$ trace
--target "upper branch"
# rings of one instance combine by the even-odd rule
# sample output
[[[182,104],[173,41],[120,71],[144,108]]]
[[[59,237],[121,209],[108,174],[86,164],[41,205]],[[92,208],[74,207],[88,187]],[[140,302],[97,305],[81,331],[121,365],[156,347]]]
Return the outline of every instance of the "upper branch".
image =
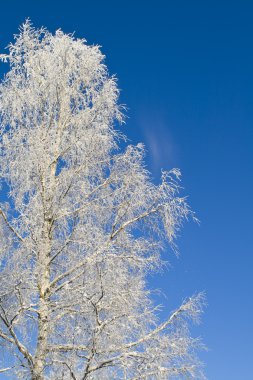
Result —
[[[153,214],[159,210],[162,206],[158,206],[156,207],[151,209],[125,222],[116,230],[113,229],[112,233],[111,234],[110,239],[112,240],[123,230],[130,225],[152,214]]]

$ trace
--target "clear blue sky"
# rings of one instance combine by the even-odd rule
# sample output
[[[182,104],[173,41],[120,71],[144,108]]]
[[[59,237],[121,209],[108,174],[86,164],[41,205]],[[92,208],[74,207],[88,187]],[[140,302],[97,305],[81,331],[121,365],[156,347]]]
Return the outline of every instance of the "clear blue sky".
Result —
[[[168,298],[163,300],[167,308],[174,306],[187,296],[200,290],[206,290],[208,305],[202,323],[193,333],[202,336],[210,351],[201,355],[206,364],[206,373],[209,380],[253,380],[252,342],[253,338],[252,317],[253,308],[252,299],[252,219],[253,211],[252,200],[253,180],[252,176],[253,108],[253,2],[213,1],[149,1],[77,0],[67,1],[15,1],[2,2],[0,12],[0,48],[4,48],[25,18],[29,16],[36,26],[45,26],[52,31],[60,27],[66,32],[76,32],[76,36],[86,38],[89,43],[102,45],[110,71],[118,76],[121,90],[121,102],[127,104],[129,117],[124,131],[134,143],[144,141],[149,152],[147,163],[157,181],[161,168],[178,167],[182,169],[185,192],[189,195],[189,201],[201,222],[200,227],[190,222],[184,229],[178,242],[181,254],[178,259],[170,255],[172,268],[160,278],[152,278],[152,286],[160,286]]]

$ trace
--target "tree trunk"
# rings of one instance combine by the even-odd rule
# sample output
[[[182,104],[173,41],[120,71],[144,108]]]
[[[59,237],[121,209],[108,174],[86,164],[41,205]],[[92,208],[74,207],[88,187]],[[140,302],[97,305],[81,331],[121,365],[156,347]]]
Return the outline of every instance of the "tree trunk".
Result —
[[[55,189],[55,176],[57,160],[55,160],[50,166],[50,158],[48,161],[48,168],[50,168],[49,181],[45,181],[45,177],[41,179],[42,200],[43,210],[43,227],[41,237],[41,243],[39,248],[38,261],[41,275],[38,279],[39,301],[38,331],[37,346],[34,361],[34,368],[32,380],[44,380],[44,369],[46,362],[46,358],[48,351],[48,341],[50,317],[50,259],[52,244],[52,199],[51,197],[52,193]],[[56,158],[58,153],[56,150],[55,154]],[[59,141],[57,141],[57,145],[59,145]]]
[[[41,275],[38,279],[39,299],[38,331],[37,346],[36,352],[34,360],[34,369],[33,373],[32,380],[43,380],[44,378],[43,373],[46,361],[46,357],[48,349],[48,337],[49,333],[50,313],[50,306],[49,308],[50,297],[49,299],[50,293],[49,289],[50,283],[50,262],[49,264],[51,248],[50,228],[51,226],[49,221],[45,221],[42,242],[39,253],[38,263],[41,268]]]

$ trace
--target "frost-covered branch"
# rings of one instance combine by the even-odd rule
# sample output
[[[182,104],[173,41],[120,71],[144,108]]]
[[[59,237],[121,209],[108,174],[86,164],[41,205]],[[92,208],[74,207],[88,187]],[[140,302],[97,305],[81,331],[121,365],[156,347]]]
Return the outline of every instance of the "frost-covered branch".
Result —
[[[8,368],[4,368],[0,369],[0,373],[3,373],[8,371],[12,369],[12,367],[6,367]]]
[[[7,226],[13,233],[18,239],[19,240],[22,242],[24,241],[22,237],[15,229],[8,220],[7,216],[6,215],[2,209],[0,209],[0,214],[3,218],[3,219],[5,222]]]
[[[34,366],[33,365],[33,358],[26,347],[21,343],[16,334],[12,325],[8,320],[6,313],[2,305],[0,305],[1,310],[2,314],[0,312],[0,318],[3,322],[4,324],[7,328],[11,337],[10,339],[6,334],[0,332],[0,337],[15,345],[17,348],[27,361],[30,367]]]

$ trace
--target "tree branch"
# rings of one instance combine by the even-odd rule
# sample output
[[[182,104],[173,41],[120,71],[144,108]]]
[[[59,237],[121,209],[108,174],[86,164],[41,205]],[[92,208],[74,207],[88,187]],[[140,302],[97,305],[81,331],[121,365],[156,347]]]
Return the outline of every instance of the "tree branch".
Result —
[[[148,211],[147,211],[124,223],[116,230],[111,233],[110,239],[113,240],[115,236],[116,236],[123,230],[130,225],[152,214],[158,211],[162,206],[158,206],[155,208],[153,208]]]
[[[2,373],[8,371],[12,369],[12,367],[10,367],[6,368],[0,369],[0,373]]]
[[[58,216],[58,217],[55,218],[55,220],[58,220],[64,217],[67,217],[72,215],[77,214],[85,208],[89,203],[86,203],[74,210]],[[101,188],[105,186],[111,182],[111,179],[109,178],[107,178],[104,182],[99,185],[94,189],[87,195],[82,199],[88,199],[97,191]]]
[[[10,334],[12,337],[12,339],[10,338],[5,334],[1,333],[1,337],[13,344],[15,344],[18,349],[26,359],[28,363],[31,368],[33,367],[33,358],[26,347],[20,342],[12,326],[9,322],[4,309],[2,305],[0,303],[0,306],[4,315],[5,316],[0,315],[0,318],[8,329]]]
[[[48,351],[57,352],[61,352],[78,351],[85,351],[89,350],[89,347],[83,345],[65,344],[53,345],[49,344],[48,347]]]
[[[182,305],[172,314],[168,320],[161,324],[156,328],[148,334],[141,338],[136,341],[132,342],[116,348],[115,346],[115,349],[111,349],[109,350],[110,352],[121,351],[125,349],[131,348],[138,345],[143,343],[151,339],[160,332],[162,331],[169,325],[178,317],[180,313],[184,312],[187,308],[188,303]]]
[[[5,222],[8,227],[15,235],[21,242],[24,242],[24,240],[21,236],[13,227],[8,220],[6,214],[2,211],[4,210],[0,209],[0,216],[1,214]]]

